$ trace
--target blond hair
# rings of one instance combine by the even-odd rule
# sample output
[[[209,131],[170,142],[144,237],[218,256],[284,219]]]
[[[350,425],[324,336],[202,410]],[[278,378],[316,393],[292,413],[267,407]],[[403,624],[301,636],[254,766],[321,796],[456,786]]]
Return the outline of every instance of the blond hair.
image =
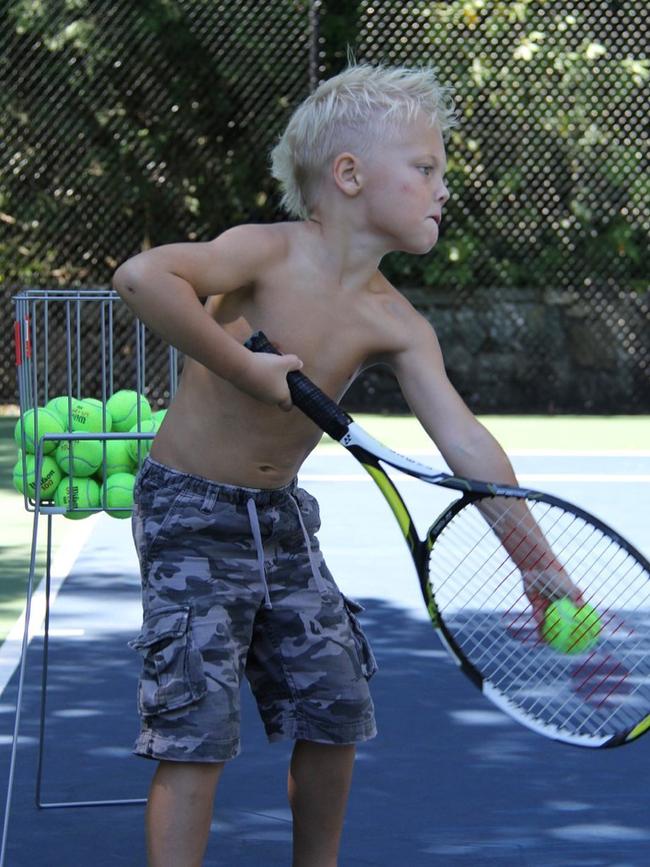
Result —
[[[282,205],[290,215],[303,219],[308,216],[318,187],[332,159],[339,153],[349,150],[362,154],[370,150],[373,144],[395,131],[421,113],[444,134],[456,123],[450,89],[440,84],[432,68],[389,67],[359,64],[350,66],[341,73],[323,82],[293,113],[283,134],[271,154],[272,175],[279,181],[283,192]]]

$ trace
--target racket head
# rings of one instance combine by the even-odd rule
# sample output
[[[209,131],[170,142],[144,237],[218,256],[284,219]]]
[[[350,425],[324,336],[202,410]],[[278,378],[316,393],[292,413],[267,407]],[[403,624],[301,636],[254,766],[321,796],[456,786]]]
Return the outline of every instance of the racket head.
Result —
[[[563,742],[591,748],[611,747],[631,742],[650,729],[650,565],[644,556],[613,530],[588,513],[554,496],[520,491],[510,497],[470,493],[451,504],[432,525],[425,540],[426,556],[419,556],[419,574],[424,599],[442,642],[469,678],[493,703],[531,730]],[[582,601],[598,611],[599,631],[596,640],[562,653],[544,640],[539,617],[524,590],[524,577],[493,528],[496,503],[505,518],[524,505],[544,534],[558,560],[580,592]],[[555,589],[548,585],[549,603]],[[486,519],[486,507],[493,513]]]

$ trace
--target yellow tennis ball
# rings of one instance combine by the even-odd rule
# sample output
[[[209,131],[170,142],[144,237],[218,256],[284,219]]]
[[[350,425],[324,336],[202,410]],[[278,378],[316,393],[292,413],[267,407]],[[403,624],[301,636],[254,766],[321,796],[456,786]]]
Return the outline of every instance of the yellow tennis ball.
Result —
[[[120,439],[108,439],[105,441],[106,453],[105,465],[103,454],[97,471],[99,476],[107,478],[117,473],[133,473],[136,467],[135,463],[130,454],[128,447],[128,441]]]
[[[65,427],[58,414],[52,410],[45,407],[38,407],[26,411],[17,422],[14,431],[14,438],[17,446],[21,449],[24,435],[25,448],[28,453],[35,454],[38,443],[34,440],[36,435],[40,438],[45,434],[57,434],[65,432]],[[43,453],[48,454],[54,451],[59,443],[55,440],[45,440],[43,446]]]
[[[112,431],[112,417],[107,405],[97,398],[87,397],[82,400],[82,403],[88,405],[92,408],[91,415],[94,423],[99,425],[99,431],[109,432]]]
[[[541,632],[543,638],[553,649],[566,654],[574,654],[584,652],[594,647],[599,638],[602,627],[602,623],[597,611],[593,606],[586,604],[578,607],[570,599],[565,597],[551,603],[546,610]]]
[[[118,432],[130,431],[137,422],[138,418],[138,401],[140,408],[140,416],[141,420],[151,419],[152,413],[150,405],[145,397],[132,390],[120,390],[109,398],[106,405],[111,415],[113,424],[112,430]]]
[[[100,488],[96,481],[87,477],[67,477],[62,479],[55,493],[55,502],[57,506],[66,507],[65,517],[71,519],[82,519],[90,516],[99,507],[100,501]]]
[[[98,399],[90,398],[91,399],[74,400],[72,407],[72,431],[76,431],[88,433],[93,433],[105,431],[110,432],[112,428],[112,419],[110,411],[106,408],[105,415],[105,427],[104,422],[103,404]]]
[[[127,440],[127,448],[132,461],[136,463],[148,455],[152,445],[153,439]],[[137,424],[132,427],[130,433],[138,432],[155,434],[158,430],[160,425],[154,418],[150,418],[141,422],[139,430]]]
[[[66,431],[69,431],[69,422],[72,403],[76,400],[68,396],[62,395],[64,396],[57,396],[49,400],[45,406],[45,408],[51,410],[57,414],[63,423]]]
[[[41,483],[40,494],[42,500],[49,500],[53,499],[56,489],[62,478],[61,470],[53,457],[45,455],[41,464]],[[26,478],[28,494],[33,498],[36,494],[36,459],[34,455],[26,454],[25,459]],[[13,485],[19,493],[24,494],[25,490],[25,476],[22,457],[20,457],[13,470]]]
[[[128,473],[117,473],[107,478],[104,484],[106,511],[110,516],[117,518],[129,518],[131,514],[133,505],[133,493],[135,482],[135,475]]]
[[[161,425],[168,411],[167,407],[156,411],[152,414],[153,419],[157,421],[159,426]]]
[[[71,476],[84,477],[91,476],[98,471],[102,461],[102,444],[100,440],[63,440],[55,452],[56,461],[63,472]]]

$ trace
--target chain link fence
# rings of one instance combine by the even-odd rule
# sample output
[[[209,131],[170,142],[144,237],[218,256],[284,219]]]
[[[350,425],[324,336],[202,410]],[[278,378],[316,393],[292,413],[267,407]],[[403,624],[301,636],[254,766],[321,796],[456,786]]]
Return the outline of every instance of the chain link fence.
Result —
[[[474,410],[639,412],[650,410],[650,305],[647,258],[650,190],[646,109],[650,71],[647,55],[649,25],[645,0],[618,3],[586,0],[452,0],[448,2],[253,2],[249,0],[116,0],[8,0],[0,10],[0,273],[3,294],[2,327],[9,333],[12,315],[9,297],[23,286],[62,287],[105,286],[118,263],[142,248],[181,239],[208,239],[234,223],[277,219],[279,195],[268,173],[268,152],[292,108],[319,79],[339,70],[350,46],[361,62],[432,63],[456,91],[460,122],[448,143],[450,200],[437,250],[423,259],[393,255],[384,264],[389,275],[436,325],[452,379]],[[393,379],[373,370],[348,395],[351,407],[403,408]],[[8,341],[0,365],[0,401],[14,401],[15,375]],[[148,363],[152,379],[167,369],[163,350]]]
[[[143,248],[181,239],[209,239],[235,222],[271,220],[277,212],[277,196],[267,170],[268,151],[282,127],[289,108],[310,91],[314,18],[310,3],[287,0],[262,5],[251,0],[217,2],[206,0],[117,0],[108,4],[100,0],[9,0],[0,11],[0,228],[0,275],[5,300],[22,286],[59,287],[106,286],[117,264]],[[7,340],[1,367],[1,401],[15,401],[15,374]],[[166,370],[165,352],[150,357],[149,377]],[[3,304],[2,326],[9,335],[11,304]]]
[[[356,17],[358,59],[415,64],[433,62],[442,80],[454,86],[461,125],[450,136],[448,177],[452,196],[445,210],[442,238],[432,255],[423,260],[394,256],[389,272],[436,325],[451,378],[472,407],[483,410],[637,412],[650,410],[650,284],[647,254],[650,225],[650,168],[647,119],[650,21],[647,3],[592,0],[504,2],[493,0],[400,3],[364,0]],[[401,406],[391,379],[379,371],[372,373],[358,399],[368,398]]]

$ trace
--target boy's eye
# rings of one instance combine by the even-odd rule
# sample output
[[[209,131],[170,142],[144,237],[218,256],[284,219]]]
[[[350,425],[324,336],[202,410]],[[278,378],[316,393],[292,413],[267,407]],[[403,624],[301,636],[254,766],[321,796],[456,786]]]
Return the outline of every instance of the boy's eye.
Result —
[[[420,165],[422,166],[418,166],[418,168],[425,176],[429,176],[432,172],[433,170],[433,166],[425,165]]]

